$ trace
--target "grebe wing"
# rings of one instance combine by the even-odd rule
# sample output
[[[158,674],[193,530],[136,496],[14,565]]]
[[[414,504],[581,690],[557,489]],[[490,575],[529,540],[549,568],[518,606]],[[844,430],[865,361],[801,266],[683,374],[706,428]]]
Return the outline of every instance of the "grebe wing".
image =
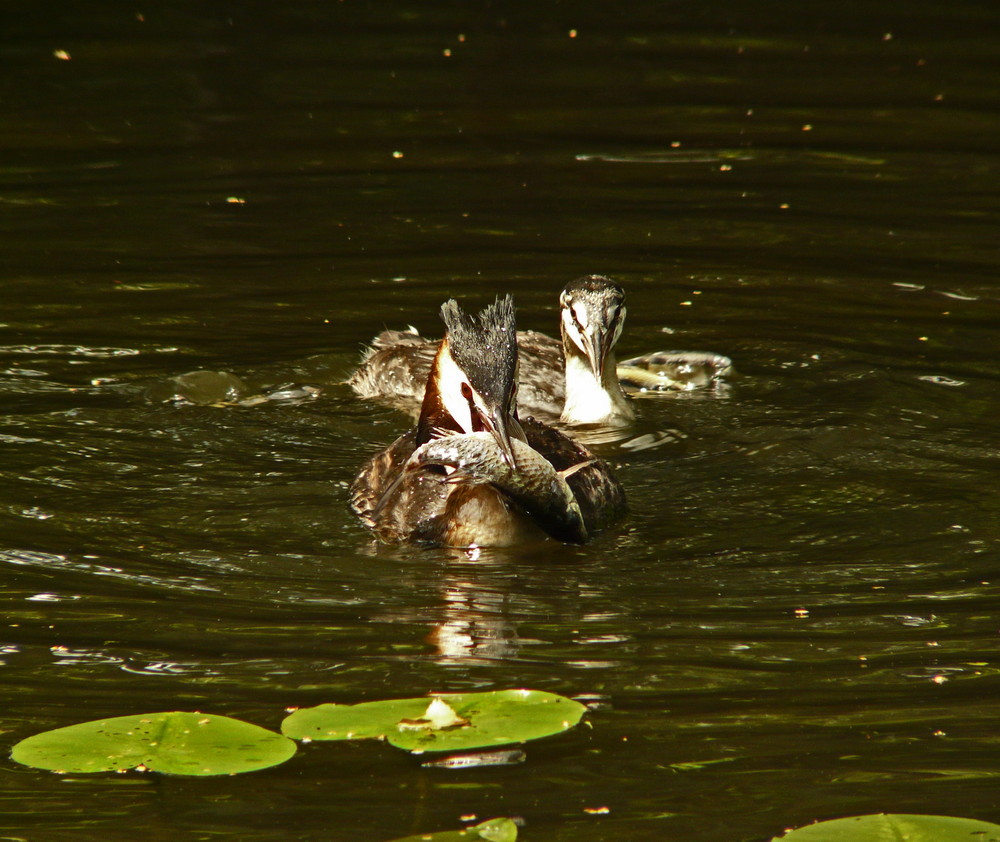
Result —
[[[363,466],[350,486],[349,494],[350,506],[360,517],[371,525],[374,513],[386,492],[401,474],[410,457],[416,449],[416,429],[409,431],[398,438],[388,447],[370,458]]]
[[[426,339],[413,329],[407,330],[395,330],[387,329],[376,335],[373,339],[368,354],[376,350],[399,346],[421,348],[429,347],[436,349],[438,341]]]
[[[400,331],[385,331],[377,336],[366,352],[360,365],[347,381],[353,390],[363,398],[376,398],[406,405],[419,404],[422,400],[427,378],[439,343]]]
[[[555,422],[560,418],[565,400],[565,361],[561,342],[545,334],[534,331],[518,331],[519,368],[518,407],[523,414],[539,417],[548,422]]]

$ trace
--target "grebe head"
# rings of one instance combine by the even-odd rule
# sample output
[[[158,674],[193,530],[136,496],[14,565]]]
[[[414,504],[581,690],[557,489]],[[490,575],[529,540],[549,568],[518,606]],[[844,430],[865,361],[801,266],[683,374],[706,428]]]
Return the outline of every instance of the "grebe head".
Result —
[[[609,354],[621,335],[626,313],[624,289],[603,275],[588,275],[574,280],[565,287],[560,296],[562,331],[565,345],[567,340],[580,351],[587,361],[595,377],[600,381]]]
[[[476,317],[463,312],[455,300],[449,300],[441,307],[441,316],[447,328],[432,374],[442,404],[463,432],[487,431],[493,435],[509,467],[516,467],[510,437],[524,438],[516,413],[518,362],[514,302],[509,294],[486,308]]]

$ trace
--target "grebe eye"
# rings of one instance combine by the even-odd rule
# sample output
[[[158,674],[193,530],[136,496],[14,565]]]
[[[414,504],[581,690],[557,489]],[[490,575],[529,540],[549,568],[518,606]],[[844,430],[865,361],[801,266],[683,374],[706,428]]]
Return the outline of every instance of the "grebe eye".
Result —
[[[461,386],[461,393],[464,399],[468,401],[472,401],[473,397],[473,392],[471,386],[467,383],[463,382]]]

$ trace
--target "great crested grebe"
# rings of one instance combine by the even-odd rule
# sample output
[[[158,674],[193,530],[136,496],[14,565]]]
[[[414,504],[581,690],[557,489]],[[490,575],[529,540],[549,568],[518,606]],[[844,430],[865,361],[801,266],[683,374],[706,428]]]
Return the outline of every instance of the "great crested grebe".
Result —
[[[506,546],[547,536],[578,544],[625,515],[624,492],[607,464],[561,433],[530,418],[522,424],[517,417],[517,380],[518,354],[513,300],[508,295],[471,318],[451,299],[440,310],[447,329],[435,352],[426,381],[418,424],[364,465],[350,488],[351,507],[382,541],[417,542],[448,546]]]
[[[601,275],[589,275],[570,282],[560,294],[560,340],[532,330],[517,333],[520,362],[517,402],[523,412],[548,422],[559,421],[567,425],[628,426],[636,415],[619,382],[613,348],[621,333],[626,313],[624,292],[618,284]],[[410,332],[387,330],[376,336],[358,368],[347,381],[359,396],[387,401],[405,409],[420,403],[427,377],[439,343]]]

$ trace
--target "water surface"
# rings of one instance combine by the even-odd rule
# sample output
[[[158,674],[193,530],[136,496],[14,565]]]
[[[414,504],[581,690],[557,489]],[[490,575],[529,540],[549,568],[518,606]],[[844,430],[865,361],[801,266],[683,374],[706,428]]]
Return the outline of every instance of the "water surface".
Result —
[[[0,220],[6,233],[0,267],[0,538],[4,749],[34,732],[90,719],[172,708],[228,714],[276,729],[286,707],[526,685],[591,701],[590,727],[532,746],[518,767],[436,770],[384,745],[307,745],[286,765],[251,775],[201,781],[145,775],[61,776],[0,762],[0,834],[19,839],[376,840],[461,826],[464,817],[521,816],[524,839],[758,841],[814,820],[870,812],[931,812],[997,821],[997,505],[998,141],[995,12],[989,4],[827,4],[822,12],[778,3],[483,6],[298,3],[210,10],[194,1],[160,9],[29,10],[5,33]],[[632,513],[623,527],[580,549],[549,545],[500,552],[376,548],[346,508],[346,488],[361,460],[405,429],[401,414],[356,401],[342,384],[365,342],[384,325],[438,332],[437,306],[451,294],[479,307],[499,292],[515,293],[521,326],[553,332],[557,292],[568,279],[594,271],[616,276],[630,296],[622,356],[669,348],[707,349],[732,356],[741,375],[721,391],[642,398],[634,437],[672,434],[660,447],[604,446],[628,492]],[[161,399],[176,376],[202,369],[230,372],[269,401],[199,406]]]

